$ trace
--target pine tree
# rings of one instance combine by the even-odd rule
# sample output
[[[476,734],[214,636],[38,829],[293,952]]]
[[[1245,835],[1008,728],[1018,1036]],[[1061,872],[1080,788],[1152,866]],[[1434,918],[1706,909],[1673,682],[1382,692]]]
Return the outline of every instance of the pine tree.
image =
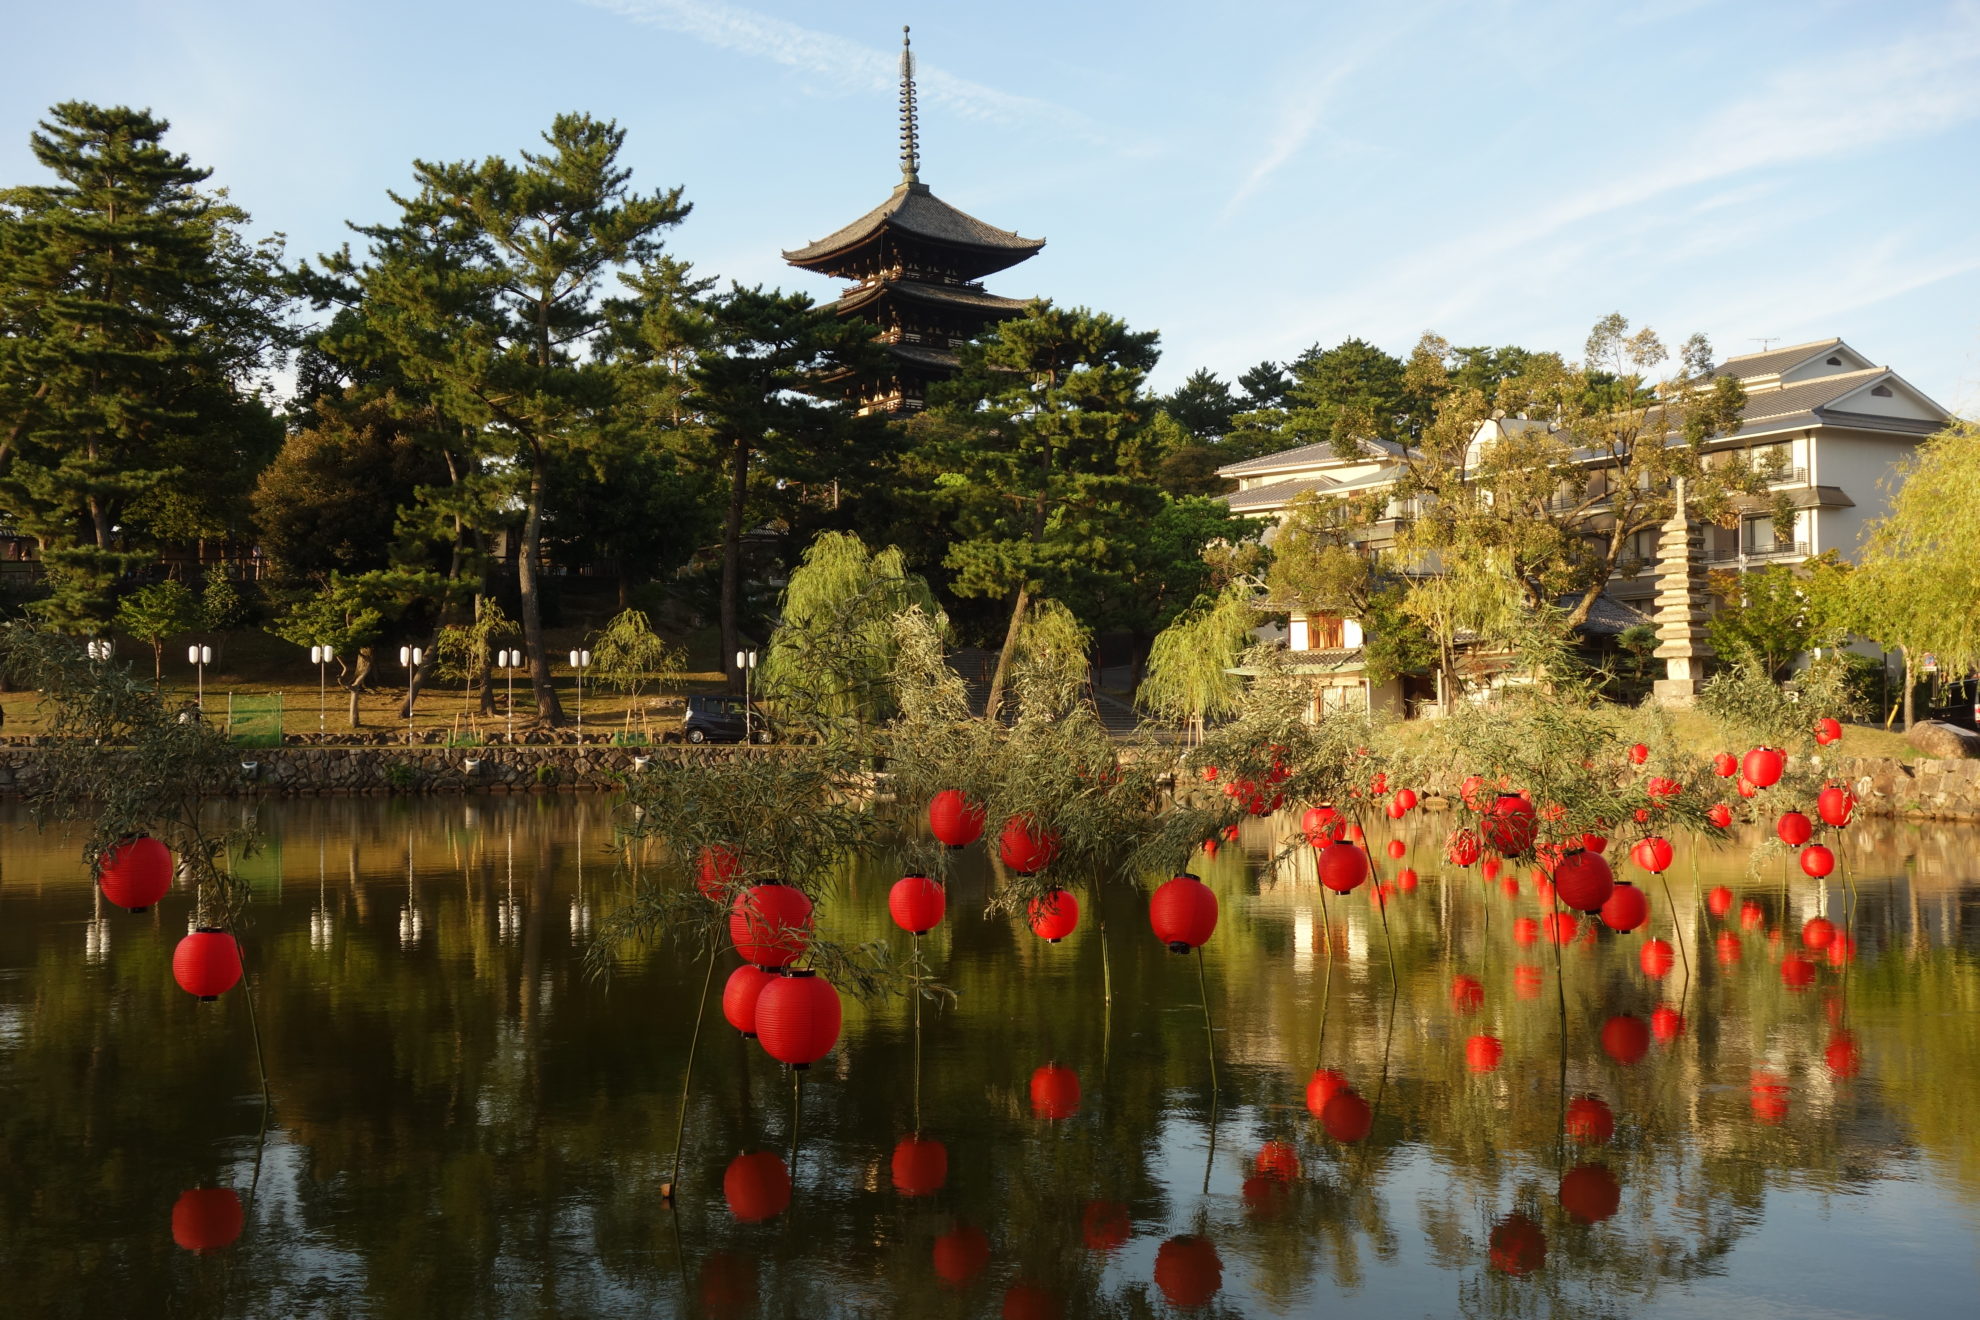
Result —
[[[152,557],[144,514],[170,532],[245,521],[246,473],[278,438],[267,409],[249,389],[283,342],[274,246],[252,247],[238,236],[248,217],[201,187],[209,173],[162,145],[169,124],[145,111],[70,102],[56,106],[30,138],[32,153],[57,181],[0,192],[0,500],[40,542],[53,594],[39,608],[58,627],[85,627],[109,618],[118,579]],[[191,502],[213,495],[218,469],[226,469],[237,498],[226,514],[192,513]],[[191,478],[181,467],[195,456],[208,469]]]

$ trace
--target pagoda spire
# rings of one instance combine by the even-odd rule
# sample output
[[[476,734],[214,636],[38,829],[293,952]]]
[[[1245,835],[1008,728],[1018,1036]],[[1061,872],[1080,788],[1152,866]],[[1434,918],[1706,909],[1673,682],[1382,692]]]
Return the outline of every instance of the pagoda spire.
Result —
[[[914,79],[915,69],[908,26],[903,25],[903,46],[900,59],[901,92],[900,135],[902,182],[906,184],[919,184],[918,120]]]

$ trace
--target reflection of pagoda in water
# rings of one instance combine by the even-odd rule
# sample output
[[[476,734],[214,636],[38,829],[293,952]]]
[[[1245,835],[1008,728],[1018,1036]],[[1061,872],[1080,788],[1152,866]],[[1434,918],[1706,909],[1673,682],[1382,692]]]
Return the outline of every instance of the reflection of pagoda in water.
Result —
[[[901,64],[901,181],[883,204],[829,236],[783,255],[794,266],[854,282],[833,306],[842,315],[864,317],[875,324],[888,351],[888,369],[882,377],[849,383],[848,392],[865,412],[910,410],[923,407],[928,386],[956,374],[959,347],[994,323],[1021,314],[1026,302],[986,292],[980,279],[1030,258],[1045,244],[987,224],[938,199],[919,178],[918,131],[913,59],[904,30]]]

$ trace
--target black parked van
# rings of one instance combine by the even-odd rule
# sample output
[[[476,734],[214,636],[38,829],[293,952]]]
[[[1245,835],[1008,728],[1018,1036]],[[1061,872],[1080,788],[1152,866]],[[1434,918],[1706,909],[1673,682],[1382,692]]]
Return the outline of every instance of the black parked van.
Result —
[[[735,743],[747,740],[760,744],[768,744],[774,741],[774,733],[761,708],[752,704],[747,707],[741,698],[718,695],[692,695],[686,698],[686,711],[682,723],[682,736],[690,743]]]

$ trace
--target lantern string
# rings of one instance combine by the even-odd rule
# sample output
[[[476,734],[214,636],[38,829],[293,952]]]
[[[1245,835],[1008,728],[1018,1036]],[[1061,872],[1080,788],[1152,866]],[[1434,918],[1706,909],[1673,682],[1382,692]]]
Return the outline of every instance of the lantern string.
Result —
[[[680,1103],[678,1111],[671,1179],[662,1196],[672,1205],[680,1177],[692,1076],[716,959],[716,938],[712,929],[705,950],[706,966],[683,1077]]]
[[[1334,957],[1331,922],[1327,901],[1327,887],[1323,884],[1318,885],[1322,916],[1321,922],[1325,964],[1323,974],[1323,988],[1315,1063],[1316,1069],[1325,1063],[1325,1039],[1330,1005],[1332,969]]]
[[[1217,1073],[1213,1023],[1208,1002],[1202,947],[1199,943],[1195,948],[1199,986],[1199,997],[1206,1029],[1206,1052],[1209,1069],[1213,1109],[1212,1140],[1214,1145],[1214,1111],[1219,1090]]]
[[[921,1130],[921,1064],[922,1050],[921,1027],[921,1001],[923,996],[921,950],[921,934],[917,932],[912,934],[914,960],[917,976],[914,990],[913,1105],[913,1118],[914,1130],[918,1137]]]

